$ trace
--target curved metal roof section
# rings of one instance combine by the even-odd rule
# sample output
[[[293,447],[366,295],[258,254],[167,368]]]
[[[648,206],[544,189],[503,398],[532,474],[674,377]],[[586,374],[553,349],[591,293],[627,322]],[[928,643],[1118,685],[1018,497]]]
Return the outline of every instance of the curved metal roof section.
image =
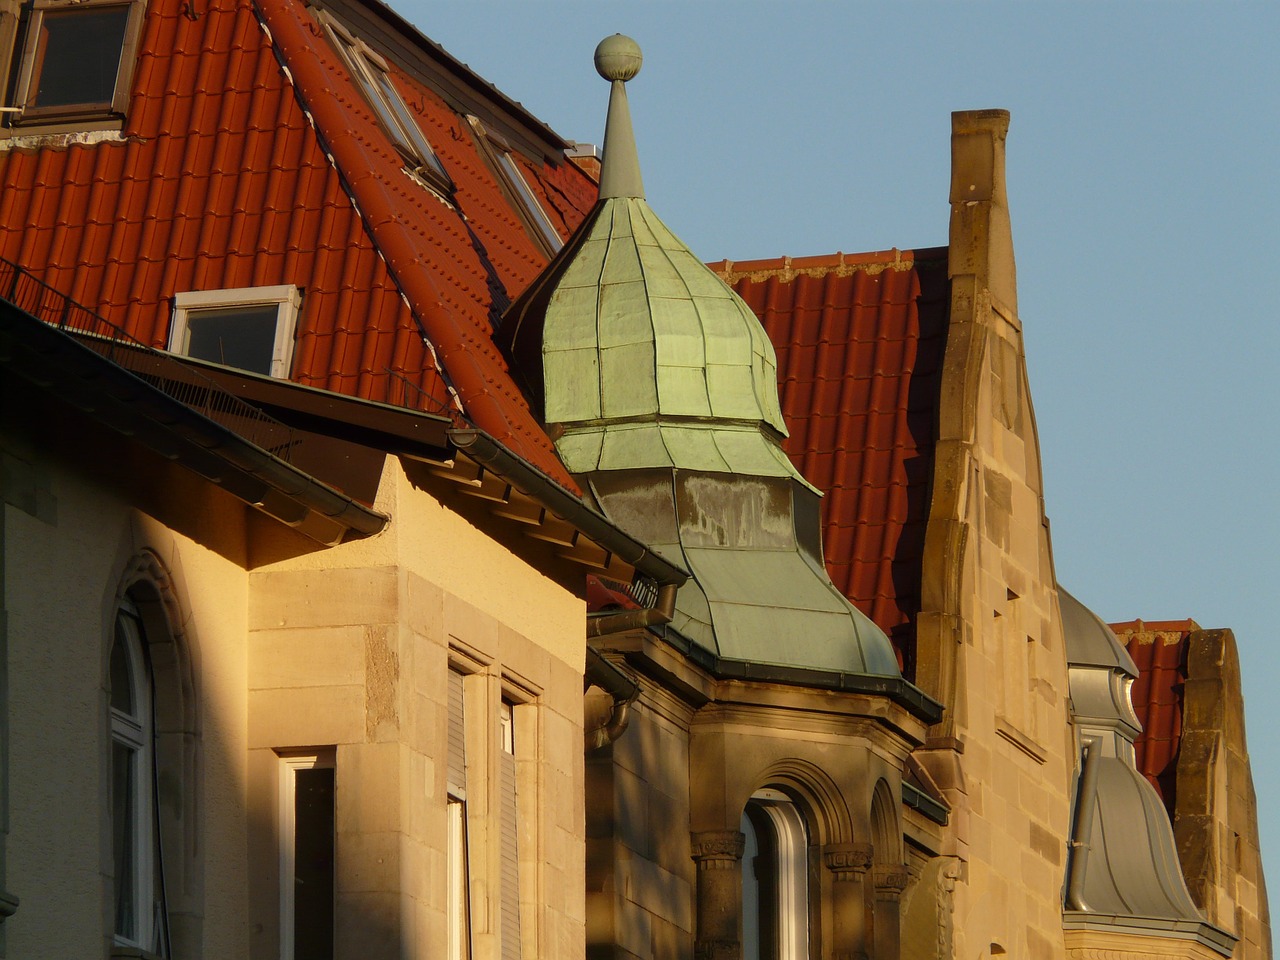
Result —
[[[825,566],[834,584],[890,636],[908,677],[914,675],[915,644],[914,619],[920,608],[921,575],[940,400],[940,373],[947,332],[949,296],[946,247],[712,264],[758,316],[777,350],[782,411],[791,434],[782,444],[795,467],[824,492],[821,504]]]
[[[1150,935],[1195,939],[1229,957],[1233,938],[1206,922],[1187,890],[1168,813],[1153,785],[1136,769],[1134,740],[1141,730],[1130,699],[1132,680],[1139,674],[1136,666],[1109,626],[1059,586],[1059,601],[1067,653],[1073,721],[1080,748],[1063,920],[1070,926],[1146,932]]]
[[[640,55],[632,40],[611,36],[597,50],[597,69],[612,83],[598,204],[546,273],[523,294],[506,314],[498,338],[520,369],[545,422],[557,425],[557,448],[571,473],[650,467],[671,467],[802,479],[777,446],[787,432],[778,399],[776,354],[755,313],[663,223],[644,198],[624,84],[639,70]]]
[[[1073,665],[1108,668],[1118,670],[1131,678],[1137,678],[1139,671],[1132,658],[1108,625],[1059,584],[1058,591],[1068,663]]]

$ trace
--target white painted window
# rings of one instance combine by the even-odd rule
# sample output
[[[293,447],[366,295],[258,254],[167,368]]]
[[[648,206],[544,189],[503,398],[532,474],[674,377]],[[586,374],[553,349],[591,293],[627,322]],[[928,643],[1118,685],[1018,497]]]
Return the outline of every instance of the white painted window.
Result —
[[[178,293],[175,297],[169,341],[171,352],[274,377],[288,378],[291,366],[296,322],[301,300],[299,288],[289,285]]]
[[[808,869],[807,865],[808,835],[803,818],[794,803],[781,791],[766,788],[754,794],[743,813],[740,827],[746,838],[743,859],[743,960],[803,960],[808,957],[809,927]]]
[[[435,189],[446,195],[453,193],[453,184],[416,118],[392,80],[389,65],[385,59],[331,17],[325,16],[323,20],[334,43],[386,132],[413,172]]]
[[[332,960],[334,953],[335,812],[336,788],[334,756],[330,752],[304,755],[289,755],[280,757],[279,810],[280,864],[280,960]]]
[[[155,779],[154,722],[152,708],[152,683],[142,624],[135,607],[125,600],[117,613],[109,666],[112,798],[111,811],[113,868],[114,942],[119,946],[136,947],[160,955],[166,955],[167,927],[154,801]]]

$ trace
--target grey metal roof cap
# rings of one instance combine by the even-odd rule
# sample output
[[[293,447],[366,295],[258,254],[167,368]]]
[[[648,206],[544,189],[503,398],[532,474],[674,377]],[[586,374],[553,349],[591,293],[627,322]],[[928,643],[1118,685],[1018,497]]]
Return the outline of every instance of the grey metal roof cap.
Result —
[[[1138,676],[1139,670],[1127,651],[1107,624],[1059,584],[1058,589],[1068,663],[1073,665],[1103,667],[1117,669],[1134,679]]]
[[[1073,926],[1133,929],[1150,935],[1186,938],[1188,933],[1218,951],[1230,955],[1230,941],[1207,922],[1191,898],[1183,878],[1171,826],[1166,811],[1150,783],[1124,757],[1100,756],[1092,794],[1077,798],[1077,803],[1094,804],[1091,830],[1081,839],[1090,852],[1084,872],[1081,909],[1069,909],[1065,912],[1076,920]]]

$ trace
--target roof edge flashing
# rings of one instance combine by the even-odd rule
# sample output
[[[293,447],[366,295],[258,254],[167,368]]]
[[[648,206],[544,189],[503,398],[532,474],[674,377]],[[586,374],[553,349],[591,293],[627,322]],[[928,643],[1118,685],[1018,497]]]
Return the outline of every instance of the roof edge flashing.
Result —
[[[1191,921],[1160,917],[1131,916],[1115,914],[1106,914],[1064,909],[1062,914],[1064,930],[1097,930],[1112,933],[1151,936],[1183,941],[1195,941],[1225,957],[1231,957],[1239,937],[1207,921]]]

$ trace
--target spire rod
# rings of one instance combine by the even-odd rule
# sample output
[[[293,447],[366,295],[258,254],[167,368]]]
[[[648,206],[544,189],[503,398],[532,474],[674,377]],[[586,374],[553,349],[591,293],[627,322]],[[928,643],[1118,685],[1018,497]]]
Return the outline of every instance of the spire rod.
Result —
[[[595,50],[594,61],[598,74],[612,84],[606,125],[599,193],[600,199],[621,198],[644,198],[644,192],[625,84],[639,72],[643,59],[639,46],[634,40],[619,33],[602,40]]]

